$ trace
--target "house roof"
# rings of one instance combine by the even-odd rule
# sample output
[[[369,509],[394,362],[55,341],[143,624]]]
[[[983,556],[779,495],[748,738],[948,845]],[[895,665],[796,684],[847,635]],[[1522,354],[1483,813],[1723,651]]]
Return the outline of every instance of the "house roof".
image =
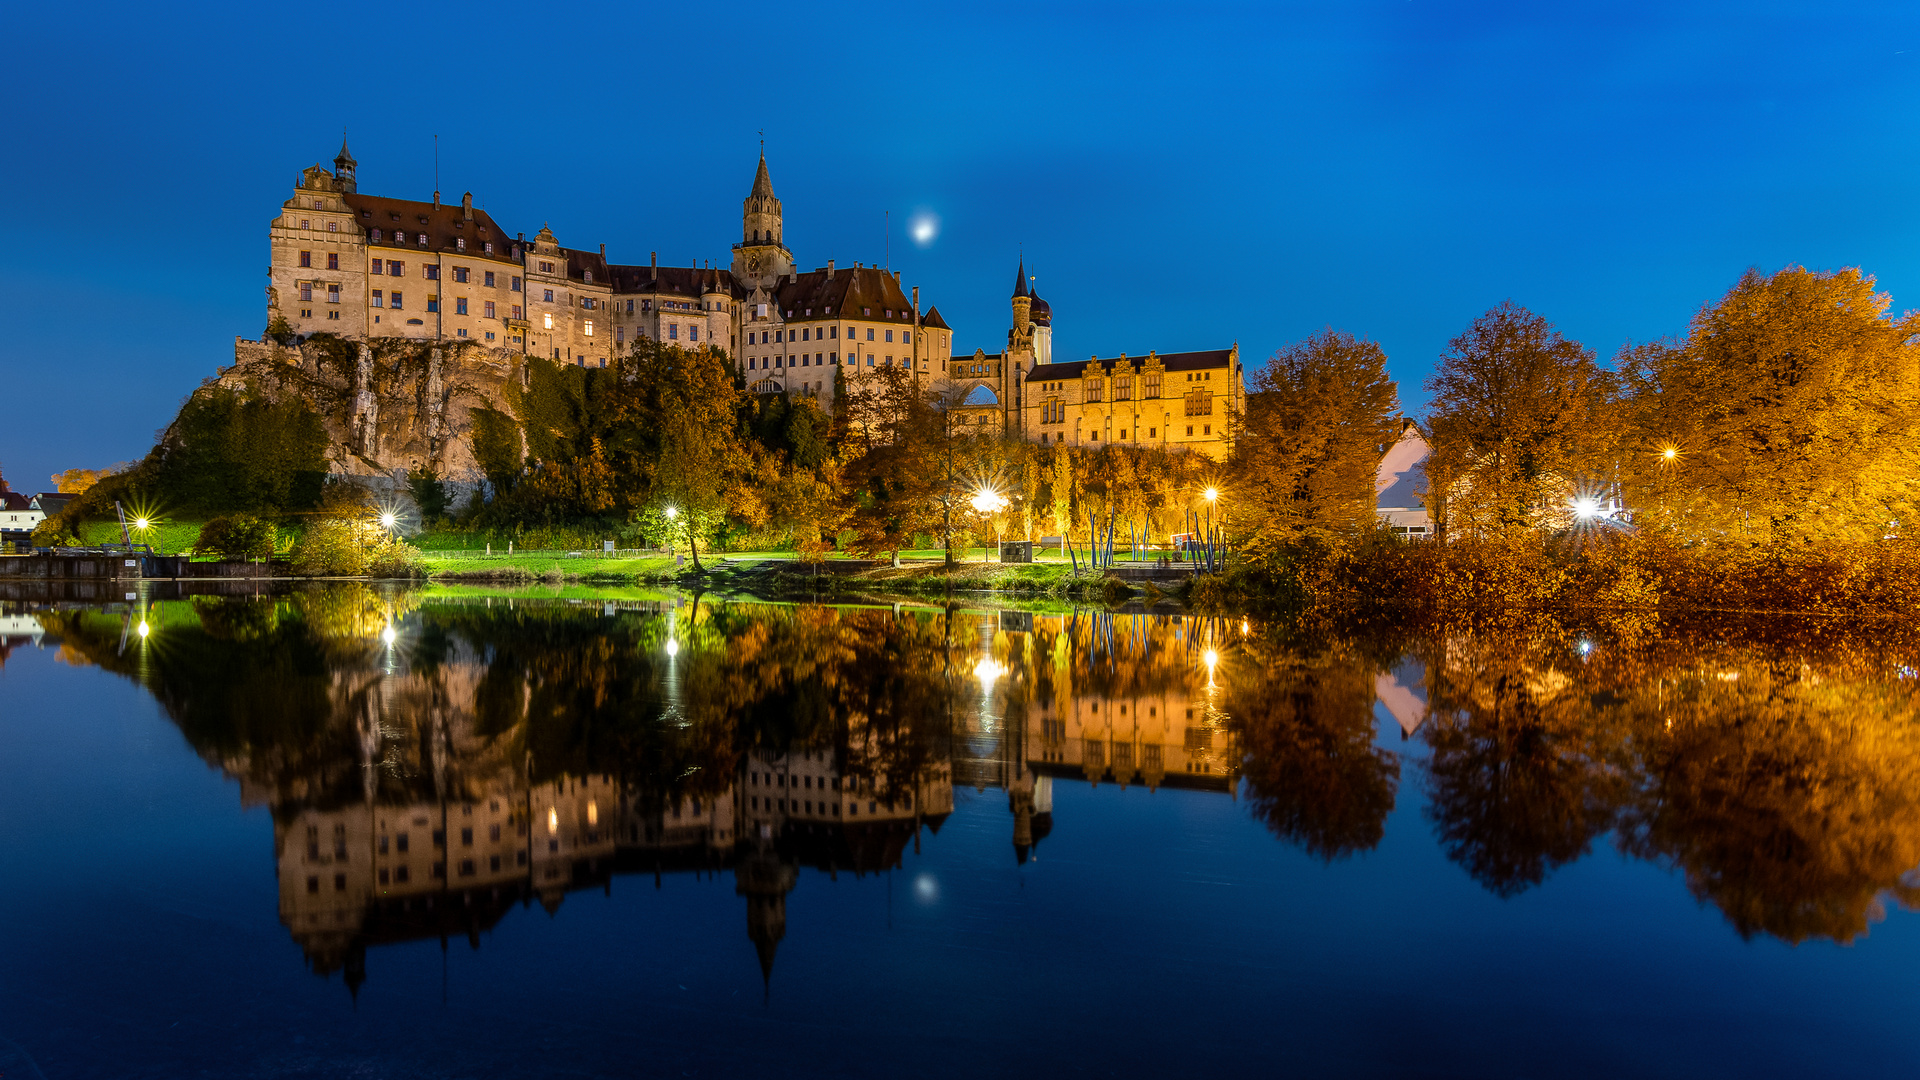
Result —
[[[912,317],[909,300],[892,274],[875,266],[832,270],[818,269],[793,275],[776,286],[774,296],[779,308],[788,319],[827,318],[854,318],[911,323]]]
[[[1404,427],[1399,439],[1384,453],[1376,473],[1376,508],[1380,510],[1417,508],[1424,505],[1420,489],[1425,480],[1425,465],[1432,449],[1417,427],[1409,423]]]
[[[31,501],[39,508],[50,514],[56,514],[65,509],[68,504],[78,497],[76,493],[42,492],[33,496]]]
[[[624,265],[610,264],[605,267],[616,293],[662,293],[696,297],[717,292],[737,297],[745,295],[738,291],[729,272],[724,270],[695,267],[659,266],[657,280],[654,275],[655,267],[651,265]],[[596,283],[602,280],[596,273]]]
[[[513,263],[514,236],[499,227],[485,211],[476,207],[471,220],[465,219],[463,206],[457,203],[436,205],[432,203],[353,193],[341,196],[347,205],[355,211],[358,224],[365,230],[382,229],[382,240],[368,242],[420,252],[455,252],[457,239],[466,239],[468,249],[458,255]],[[429,243],[423,248],[418,245],[418,236],[425,232]],[[405,242],[390,241],[396,233],[405,233]],[[485,254],[485,245],[489,241],[495,246],[492,255]]]
[[[22,493],[10,491],[0,492],[0,510],[21,511],[32,509],[31,500],[28,496]]]
[[[1176,372],[1230,368],[1234,350],[1225,349],[1178,353],[1156,354],[1164,370]],[[1060,379],[1082,377],[1090,364],[1098,364],[1104,372],[1110,373],[1121,357],[1103,359],[1097,358],[1081,361],[1058,362],[1036,366],[1028,377],[1038,379]],[[1128,356],[1126,360],[1135,364],[1144,364],[1147,356]]]
[[[922,316],[923,327],[950,330],[951,328],[944,320],[938,310],[937,306],[932,306]]]

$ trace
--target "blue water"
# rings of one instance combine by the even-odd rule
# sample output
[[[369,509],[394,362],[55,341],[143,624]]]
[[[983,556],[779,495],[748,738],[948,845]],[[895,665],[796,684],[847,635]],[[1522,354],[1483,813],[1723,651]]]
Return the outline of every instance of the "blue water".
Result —
[[[1020,863],[1007,790],[958,784],[940,829],[922,828],[888,870],[798,868],[770,977],[763,975],[732,869],[621,869],[603,886],[573,888],[555,912],[519,901],[471,943],[465,933],[373,944],[356,993],[339,971],[315,975],[282,920],[272,811],[243,803],[241,783],[193,746],[135,673],[61,659],[50,635],[38,648],[17,638],[0,671],[0,926],[0,1076],[17,1077],[422,1077],[1134,1075],[1148,1072],[1323,1076],[1827,1076],[1893,1073],[1920,1064],[1920,920],[1898,907],[1849,944],[1738,933],[1719,909],[1690,895],[1681,870],[1619,853],[1608,833],[1535,886],[1503,899],[1446,857],[1427,812],[1427,744],[1374,704],[1375,745],[1399,757],[1400,784],[1378,845],[1328,863],[1279,838],[1249,814],[1245,778],[1230,791],[1053,778],[1051,828]],[[403,632],[421,633],[435,617],[430,604],[399,619]]]

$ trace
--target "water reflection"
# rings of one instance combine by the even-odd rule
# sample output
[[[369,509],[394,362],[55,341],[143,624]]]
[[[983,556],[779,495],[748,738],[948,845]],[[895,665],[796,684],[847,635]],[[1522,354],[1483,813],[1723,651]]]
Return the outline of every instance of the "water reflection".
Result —
[[[616,603],[434,598],[350,586],[268,598],[203,598],[0,613],[0,656],[27,641],[138,679],[203,758],[240,782],[243,803],[272,811],[281,918],[315,970],[360,986],[368,947],[421,938],[478,940],[516,904],[559,909],[570,890],[610,888],[615,876],[732,875],[763,975],[770,979],[802,867],[834,875],[885,872],[940,831],[959,790],[1004,792],[1011,860],[1027,864],[1054,828],[1054,784],[1177,786],[1238,798],[1278,839],[1330,864],[1373,850],[1410,778],[1426,798],[1421,812],[1445,855],[1494,895],[1518,896],[1602,844],[1674,869],[1741,934],[1852,941],[1893,903],[1920,902],[1920,745],[1912,641],[1881,628],[1852,635],[1830,628],[1652,626],[1632,621],[1569,628],[1543,619],[1488,626],[1283,628],[1165,614],[987,612],[669,601]]]

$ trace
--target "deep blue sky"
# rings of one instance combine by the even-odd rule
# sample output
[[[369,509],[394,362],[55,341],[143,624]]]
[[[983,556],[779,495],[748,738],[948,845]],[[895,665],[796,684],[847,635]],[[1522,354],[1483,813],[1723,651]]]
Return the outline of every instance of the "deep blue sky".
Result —
[[[1389,0],[1385,3],[926,7],[509,5],[288,7],[22,6],[11,18],[2,199],[14,234],[0,272],[15,313],[0,352],[0,466],[16,489],[39,490],[54,469],[136,458],[190,390],[263,327],[267,227],[304,164],[331,159],[347,127],[365,191],[426,199],[433,188],[432,134],[441,135],[442,191],[469,191],[506,227],[530,232],[549,221],[565,244],[605,244],[616,261],[726,259],[763,127],[790,243],[803,265],[883,261],[882,211],[894,210],[893,265],[948,317],[960,349],[1002,343],[1014,264],[1022,245],[1056,316],[1057,357],[1215,347],[1237,340],[1250,360],[1329,324],[1382,342],[1411,412],[1433,358],[1477,313],[1510,296],[1609,357],[1625,342],[1672,334],[1747,268],[1863,266],[1903,308],[1920,306],[1920,91],[1920,3],[1519,4]],[[941,235],[922,251],[905,239],[904,219],[923,208],[940,215]]]

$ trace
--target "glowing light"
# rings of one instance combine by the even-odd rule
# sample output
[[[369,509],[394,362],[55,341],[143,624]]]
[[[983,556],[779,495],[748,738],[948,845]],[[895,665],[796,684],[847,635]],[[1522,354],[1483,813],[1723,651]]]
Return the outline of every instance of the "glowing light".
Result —
[[[923,904],[931,904],[937,901],[939,897],[939,888],[936,880],[930,875],[923,874],[916,879],[914,885],[914,892],[917,899]]]
[[[1247,620],[1243,619],[1240,626],[1240,630],[1243,636],[1247,635],[1249,632],[1249,624]]]
[[[667,641],[665,647],[665,651],[670,658],[678,655],[679,647],[676,639],[670,637]]]
[[[149,636],[150,632],[150,627],[147,621],[143,620],[138,624],[137,631],[138,635],[143,639]]]
[[[390,511],[385,511],[380,514],[379,520],[382,527],[390,530],[394,528],[398,520],[396,515]]]
[[[597,809],[597,801],[590,799],[587,808],[587,821],[590,827],[597,825],[598,816]]]
[[[930,246],[939,234],[940,220],[937,215],[923,210],[914,216],[909,222],[909,234],[916,245],[923,248]]]
[[[1599,506],[1596,500],[1584,497],[1575,500],[1571,505],[1576,517],[1583,521],[1591,519],[1599,514]]]
[[[996,512],[1005,508],[1010,500],[989,488],[982,488],[973,495],[970,504],[977,512],[984,514]]]
[[[983,656],[976,664],[973,670],[976,677],[980,682],[984,693],[989,693],[995,681],[1006,673],[1007,669],[1002,665],[990,657]]]
[[[397,636],[395,629],[391,624],[384,626],[380,634],[380,638],[386,646],[390,647],[395,643]]]
[[[1593,650],[1593,646],[1591,642],[1582,640],[1577,647],[1580,655],[1584,657],[1590,654]]]
[[[670,505],[665,508],[664,513],[666,517],[669,521],[676,520],[678,511],[676,507]]]
[[[1669,462],[1676,459],[1678,452],[1676,448],[1672,447],[1668,447],[1662,450],[1661,456],[1664,460]]]
[[[1216,651],[1212,649],[1207,649],[1203,655],[1203,662],[1210,671],[1218,664],[1219,657]]]
[[[550,835],[557,834],[558,822],[557,809],[550,806],[547,818],[547,826]]]
[[[1218,497],[1218,492],[1216,488],[1208,487],[1203,493],[1203,497],[1210,502],[1216,501]]]
[[[142,531],[148,530],[151,526],[150,518],[140,517],[134,521],[134,529]]]

